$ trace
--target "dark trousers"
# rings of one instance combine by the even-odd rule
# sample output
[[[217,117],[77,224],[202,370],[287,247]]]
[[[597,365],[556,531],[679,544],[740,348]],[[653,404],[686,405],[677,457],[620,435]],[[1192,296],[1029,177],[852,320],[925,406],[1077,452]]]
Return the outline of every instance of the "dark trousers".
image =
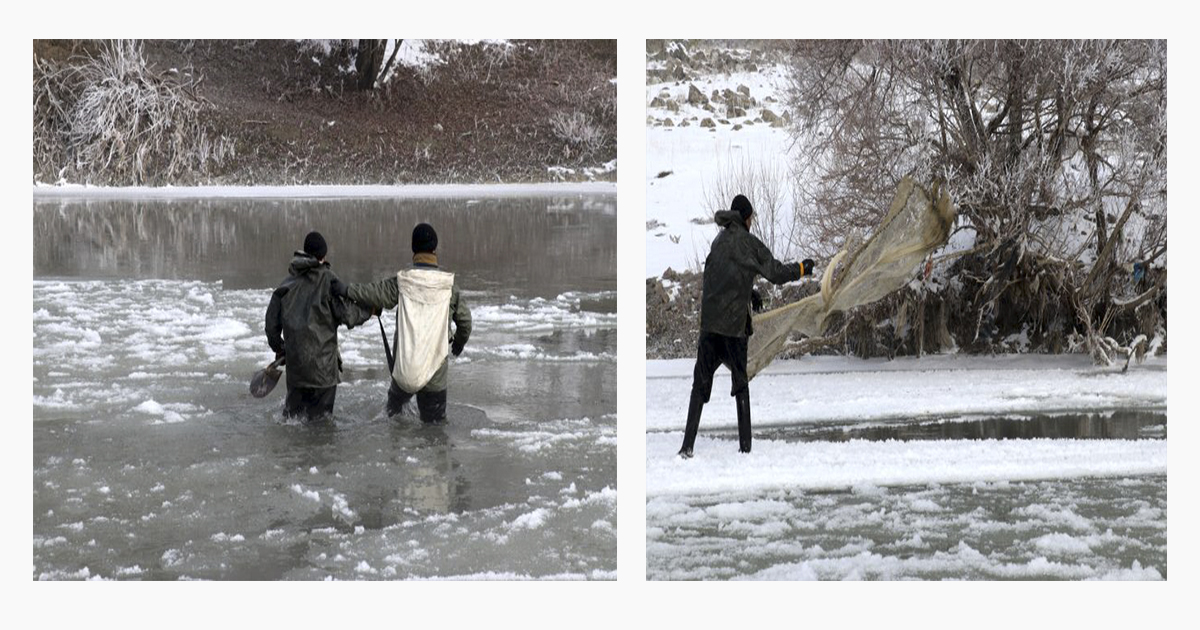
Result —
[[[415,394],[420,417],[423,422],[440,422],[446,420],[447,396],[447,390],[435,391],[421,390]],[[393,380],[389,389],[386,410],[388,418],[401,414],[403,406],[415,395],[402,390]]]
[[[748,337],[731,337],[702,331],[699,339],[683,445],[680,452],[690,454],[693,449],[703,405],[710,400],[714,373],[720,365],[724,365],[730,370],[732,378],[731,396],[735,396],[738,416],[739,451],[749,453],[751,446],[751,426],[747,372]]]
[[[311,421],[330,418],[332,416],[336,393],[336,386],[325,388],[317,388],[289,387],[285,402],[284,417],[300,417],[306,421]]]
[[[709,402],[715,372],[720,365],[724,365],[730,370],[732,377],[731,395],[736,397],[739,392],[748,390],[747,361],[748,337],[730,337],[708,332],[701,332],[698,344],[696,364],[694,369],[692,391],[693,397],[699,394],[705,403]]]

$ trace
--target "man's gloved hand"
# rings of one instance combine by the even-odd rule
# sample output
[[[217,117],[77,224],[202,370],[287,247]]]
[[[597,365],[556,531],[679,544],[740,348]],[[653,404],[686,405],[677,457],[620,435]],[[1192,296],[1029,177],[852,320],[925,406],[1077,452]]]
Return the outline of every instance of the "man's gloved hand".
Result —
[[[451,351],[454,356],[457,357],[462,353],[465,344],[461,344],[457,342],[452,342]]]
[[[802,271],[802,276],[808,276],[812,275],[815,264],[813,260],[809,258],[805,258],[800,264]]]
[[[752,289],[751,297],[751,301],[752,311],[756,313],[761,312],[763,308],[763,303],[761,295],[756,289]]]

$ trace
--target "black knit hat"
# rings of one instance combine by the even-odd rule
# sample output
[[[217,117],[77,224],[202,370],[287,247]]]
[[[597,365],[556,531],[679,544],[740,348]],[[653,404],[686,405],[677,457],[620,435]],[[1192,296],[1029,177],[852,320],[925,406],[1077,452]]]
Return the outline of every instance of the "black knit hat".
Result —
[[[328,252],[326,241],[319,232],[313,231],[306,236],[304,242],[303,251],[308,254],[313,256],[319,260],[324,258]]]
[[[738,194],[734,198],[731,204],[731,210],[739,213],[743,221],[744,221],[752,215],[754,211],[750,201],[744,195]]]
[[[438,243],[437,233],[432,226],[426,223],[420,223],[414,229],[412,235],[412,249],[413,253],[422,253],[433,252],[436,250]]]

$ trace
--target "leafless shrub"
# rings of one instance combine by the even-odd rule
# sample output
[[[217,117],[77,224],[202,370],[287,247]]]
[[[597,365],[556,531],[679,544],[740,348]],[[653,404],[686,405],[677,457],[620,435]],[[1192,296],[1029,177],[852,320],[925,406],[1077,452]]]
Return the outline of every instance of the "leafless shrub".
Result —
[[[428,83],[436,77],[459,84],[489,85],[500,81],[502,70],[519,62],[522,49],[509,42],[488,42],[466,43],[454,40],[426,40],[425,45],[426,52],[440,59],[440,63],[428,65],[421,77]]]
[[[202,80],[187,71],[156,72],[147,66],[140,41],[120,40],[104,44],[96,55],[83,58],[81,62],[62,65],[35,59],[34,82],[35,173],[51,171],[55,180],[78,177],[90,182],[143,184],[176,181],[177,176],[196,176],[232,157],[235,147],[230,139],[213,136],[202,119],[202,111],[212,106],[196,93]]]
[[[608,139],[608,131],[604,128],[595,124],[587,114],[579,111],[569,112],[556,112],[550,117],[552,129],[555,136],[566,143],[564,151],[568,159],[573,156],[590,157],[598,154],[605,145]]]
[[[795,257],[801,250],[800,236],[796,214],[792,212],[788,202],[787,181],[788,175],[781,163],[775,160],[759,159],[743,156],[718,167],[716,177],[704,183],[704,200],[706,208],[713,212],[729,208],[732,199],[739,194],[745,195],[751,202],[756,212],[751,231],[780,259]]]

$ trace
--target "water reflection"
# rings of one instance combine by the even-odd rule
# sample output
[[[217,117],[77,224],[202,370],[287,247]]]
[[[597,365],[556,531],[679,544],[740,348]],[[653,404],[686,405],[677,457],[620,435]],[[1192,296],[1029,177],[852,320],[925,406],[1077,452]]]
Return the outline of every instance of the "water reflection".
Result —
[[[838,425],[769,428],[762,430],[763,438],[790,441],[831,441],[836,442],[854,440],[882,441],[887,440],[973,440],[998,439],[1166,439],[1166,413],[1152,411],[1120,410],[1109,413],[1089,413],[1045,415],[1030,417],[998,417],[927,422],[900,422],[870,426]]]
[[[367,281],[387,276],[411,261],[411,229],[417,222],[430,221],[438,230],[442,265],[476,280],[473,289],[501,285],[524,296],[552,297],[567,290],[587,291],[611,288],[616,279],[616,225],[614,196],[579,195],[558,197],[467,199],[34,199],[34,277],[145,278],[222,280],[226,289],[272,287],[285,275],[290,256],[310,230],[322,231],[330,245],[329,259],[339,275],[352,281]]]

